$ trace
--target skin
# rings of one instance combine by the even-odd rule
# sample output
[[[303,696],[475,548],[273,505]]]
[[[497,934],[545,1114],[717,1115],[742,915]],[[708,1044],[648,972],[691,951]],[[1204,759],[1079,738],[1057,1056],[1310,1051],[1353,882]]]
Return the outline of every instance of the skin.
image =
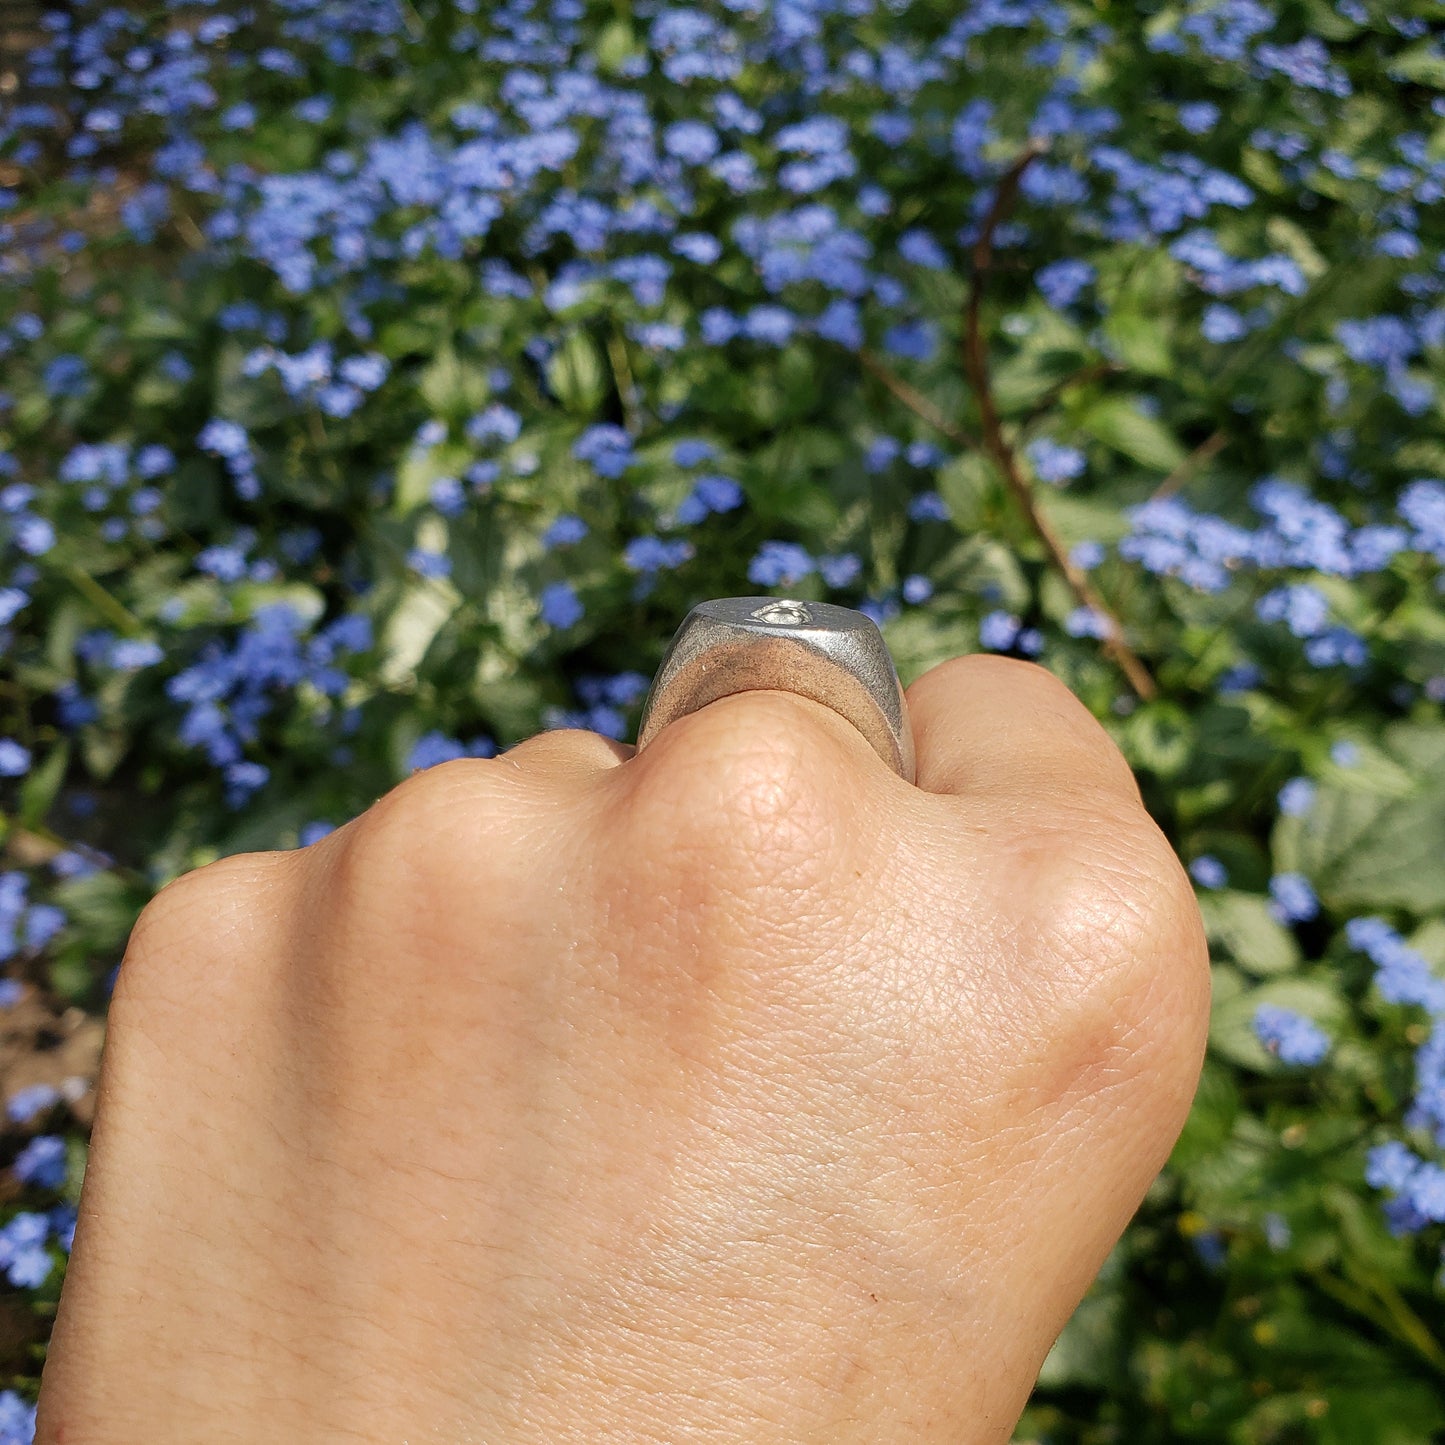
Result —
[[[81,1217],[41,1392],[39,1442],[407,1442],[1007,1442],[1045,1354],[1169,1153],[1197,1084],[1208,1011],[1207,953],[1191,888],[1106,733],[1058,681],[1030,664],[973,656],[942,664],[908,689],[921,763],[917,788],[895,777],[848,724],[817,704],[779,691],[734,695],[671,725],[641,754],[579,730],[543,733],[493,761],[462,760],[416,774],[347,826],[306,850],[234,857],[178,880],[148,907],[135,930],[114,996]]]

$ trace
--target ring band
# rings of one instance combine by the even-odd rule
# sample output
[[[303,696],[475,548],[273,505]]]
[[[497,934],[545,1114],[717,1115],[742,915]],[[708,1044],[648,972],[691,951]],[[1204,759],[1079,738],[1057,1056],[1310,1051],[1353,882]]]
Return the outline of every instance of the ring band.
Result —
[[[637,743],[639,752],[669,723],[733,693],[766,689],[786,690],[824,705],[854,725],[889,767],[910,783],[915,781],[915,747],[906,702],[893,660],[877,624],[861,612],[834,604],[759,596],[716,599],[697,604],[681,623],[653,680],[643,708]]]

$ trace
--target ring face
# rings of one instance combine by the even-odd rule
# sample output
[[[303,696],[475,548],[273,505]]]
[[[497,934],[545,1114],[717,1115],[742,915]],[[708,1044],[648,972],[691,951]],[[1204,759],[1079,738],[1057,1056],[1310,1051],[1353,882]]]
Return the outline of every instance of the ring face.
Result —
[[[717,599],[697,604],[680,625],[654,679],[644,705],[637,743],[640,752],[666,724],[732,693],[764,689],[789,691],[826,705],[857,727],[886,763],[908,782],[915,781],[914,742],[902,688],[890,653],[876,624],[862,612],[828,603],[761,596]]]

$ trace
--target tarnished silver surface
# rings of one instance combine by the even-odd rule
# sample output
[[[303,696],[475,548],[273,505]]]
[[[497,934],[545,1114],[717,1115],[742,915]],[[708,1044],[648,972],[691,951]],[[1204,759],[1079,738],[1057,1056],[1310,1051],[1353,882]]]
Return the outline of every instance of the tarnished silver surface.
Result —
[[[914,741],[902,689],[892,658],[877,625],[863,613],[834,604],[763,597],[713,599],[694,606],[680,625],[653,681],[643,708],[637,743],[640,752],[668,723],[723,697],[743,691],[779,688],[819,702],[853,723],[888,765],[908,781],[915,781]]]

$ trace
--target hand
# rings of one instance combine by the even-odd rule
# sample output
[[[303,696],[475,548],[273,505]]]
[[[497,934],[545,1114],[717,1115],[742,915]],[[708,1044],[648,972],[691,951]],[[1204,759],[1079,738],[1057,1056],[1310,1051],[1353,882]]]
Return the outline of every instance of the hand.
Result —
[[[1206,952],[1191,889],[1104,731],[1057,681],[1031,665],[975,656],[939,666],[908,690],[920,757],[917,789],[891,774],[850,726],[819,705],[783,692],[734,695],[670,726],[641,754],[581,731],[543,733],[492,761],[458,761],[417,774],[347,826],[304,851],[234,857],[173,883],[140,918],[114,996],[81,1219],[44,1380],[38,1439],[56,1445],[275,1442],[1006,1442],[1043,1357],[1169,1152],[1196,1084],[1207,1016]]]

